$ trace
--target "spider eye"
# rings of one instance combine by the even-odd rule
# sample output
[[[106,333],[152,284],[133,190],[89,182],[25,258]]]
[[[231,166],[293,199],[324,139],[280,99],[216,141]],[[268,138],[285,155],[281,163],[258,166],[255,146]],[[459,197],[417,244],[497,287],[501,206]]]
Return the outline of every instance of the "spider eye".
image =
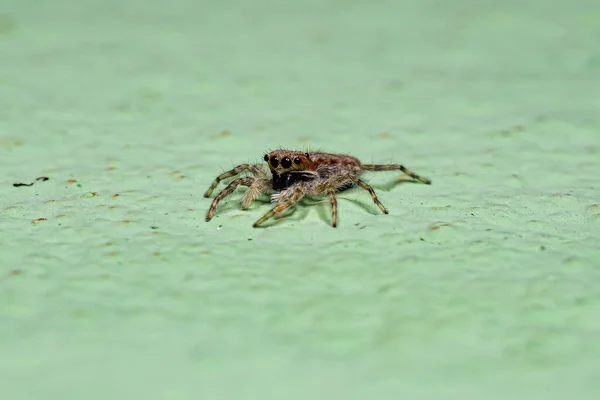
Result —
[[[281,165],[283,168],[287,168],[291,167],[292,163],[292,161],[287,157],[285,157],[285,158],[281,160]]]
[[[270,158],[270,165],[274,168],[276,168],[278,165],[279,161],[277,157],[275,156],[274,156]]]
[[[263,158],[265,162],[268,162],[269,161],[269,157],[268,154],[265,154]]]
[[[302,163],[301,162],[300,158],[296,157],[297,158],[294,158],[293,162],[298,165]]]

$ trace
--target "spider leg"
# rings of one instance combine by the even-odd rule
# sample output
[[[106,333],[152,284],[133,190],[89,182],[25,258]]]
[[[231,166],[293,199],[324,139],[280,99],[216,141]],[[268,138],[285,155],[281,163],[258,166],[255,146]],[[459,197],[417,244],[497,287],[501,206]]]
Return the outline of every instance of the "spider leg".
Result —
[[[258,220],[253,224],[253,227],[257,227],[264,222],[275,215],[280,213],[284,211],[295,204],[305,195],[305,191],[303,186],[297,185],[299,186],[294,186],[283,192],[278,196],[277,201],[272,209],[264,215]]]
[[[242,210],[247,210],[255,199],[262,194],[267,192],[272,189],[272,183],[267,179],[257,178],[249,187],[248,191],[244,195],[242,201]]]
[[[257,178],[253,177],[243,177],[234,180],[230,183],[220,192],[218,194],[213,201],[207,213],[206,218],[207,222],[211,220],[217,207],[219,202],[224,198],[232,194],[239,185],[247,186],[251,186],[255,182]]]
[[[221,181],[239,174],[245,171],[249,171],[256,176],[261,176],[265,174],[259,165],[253,164],[241,164],[230,170],[223,173],[216,178],[206,192],[205,191],[204,197],[210,197],[211,194]]]
[[[340,173],[333,173],[325,180],[309,185],[307,192],[308,195],[314,195],[318,196],[327,194],[332,208],[332,227],[337,227],[338,214],[337,209],[337,200],[335,196],[335,193],[349,188],[355,185],[358,174],[360,174],[360,170],[356,171],[352,171]]]
[[[332,226],[335,227],[337,226],[337,201],[333,190],[329,190],[328,193],[329,198],[332,208]]]
[[[392,171],[399,170],[403,172],[407,175],[414,179],[419,181],[425,184],[431,184],[431,180],[416,174],[402,165],[398,164],[385,164],[381,165],[375,164],[362,164],[361,168],[364,171]]]
[[[372,199],[374,202],[380,209],[383,213],[388,214],[388,211],[382,204],[378,199],[373,188],[368,184],[362,180],[358,179],[356,182],[359,186],[368,191],[371,195]]]

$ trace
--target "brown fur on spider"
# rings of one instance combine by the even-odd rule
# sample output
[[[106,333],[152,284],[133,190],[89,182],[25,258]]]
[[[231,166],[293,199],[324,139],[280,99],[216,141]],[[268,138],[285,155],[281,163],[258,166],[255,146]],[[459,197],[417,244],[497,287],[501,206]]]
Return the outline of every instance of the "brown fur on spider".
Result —
[[[206,222],[211,220],[220,201],[234,192],[239,185],[249,187],[242,199],[242,209],[246,210],[262,194],[271,194],[271,199],[274,204],[273,208],[254,223],[252,227],[257,227],[270,218],[279,215],[306,196],[328,195],[332,209],[332,226],[337,227],[337,204],[335,193],[347,188],[358,185],[369,192],[374,202],[384,214],[388,214],[387,210],[378,199],[373,188],[359,178],[365,171],[401,171],[412,178],[426,184],[431,184],[430,180],[415,174],[400,164],[363,164],[356,158],[348,155],[319,152],[308,153],[289,150],[275,150],[265,155],[264,159],[268,164],[269,170],[258,164],[242,164],[218,176],[203,196],[208,198],[222,180],[233,177],[243,172],[249,171],[253,176],[246,176],[235,179],[216,195],[206,215]]]

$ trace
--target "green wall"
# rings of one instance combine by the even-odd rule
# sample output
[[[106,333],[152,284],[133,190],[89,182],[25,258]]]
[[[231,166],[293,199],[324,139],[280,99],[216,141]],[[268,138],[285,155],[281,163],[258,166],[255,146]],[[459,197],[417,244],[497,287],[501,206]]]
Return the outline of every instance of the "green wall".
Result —
[[[294,1],[47,1],[5,0],[0,7],[0,397],[4,399],[478,399],[595,399],[600,388],[600,201],[600,27],[597,1]],[[265,151],[278,148],[349,153],[368,163],[401,163],[434,181],[432,185],[396,183],[400,173],[365,174],[390,214],[384,216],[362,189],[338,194],[339,225],[333,229],[328,199],[307,199],[287,216],[254,230],[252,223],[269,210],[268,197],[240,211],[241,189],[219,207],[213,221],[203,221],[211,200],[201,197],[216,175],[243,162],[261,162]]]

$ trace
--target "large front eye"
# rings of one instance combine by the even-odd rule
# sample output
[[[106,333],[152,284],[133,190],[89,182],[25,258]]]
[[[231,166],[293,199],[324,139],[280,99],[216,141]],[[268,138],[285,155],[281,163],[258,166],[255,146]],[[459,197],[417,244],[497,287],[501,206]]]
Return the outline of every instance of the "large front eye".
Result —
[[[287,168],[291,167],[292,164],[291,160],[287,157],[286,157],[281,161],[281,165],[283,168]]]
[[[269,157],[268,154],[265,154],[264,157],[264,161],[267,162],[269,161]]]
[[[270,159],[270,165],[274,168],[276,168],[278,165],[279,161],[277,157],[276,156],[272,156]]]

